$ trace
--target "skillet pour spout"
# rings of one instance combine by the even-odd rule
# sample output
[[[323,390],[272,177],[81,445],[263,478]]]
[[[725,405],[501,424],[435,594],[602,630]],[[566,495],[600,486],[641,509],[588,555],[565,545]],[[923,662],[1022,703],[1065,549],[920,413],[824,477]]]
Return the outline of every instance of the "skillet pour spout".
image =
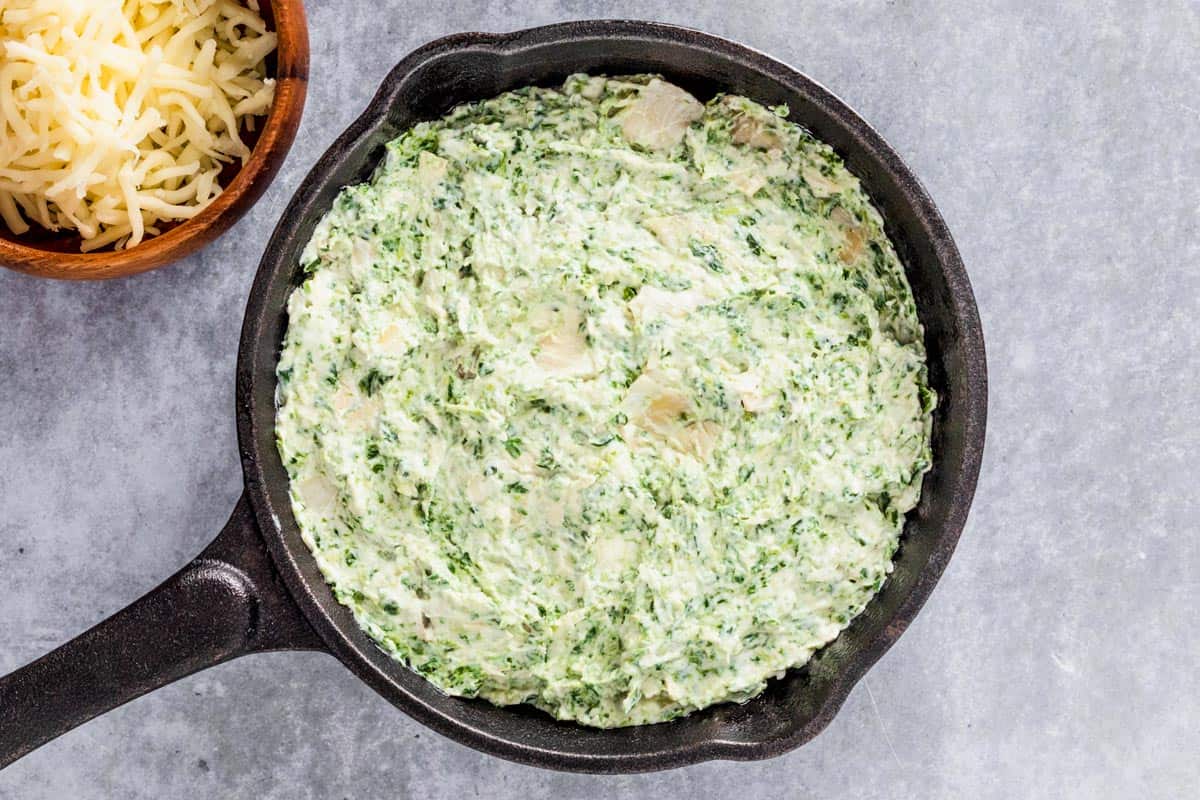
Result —
[[[464,33],[434,41],[409,55],[393,69],[362,116],[341,135],[312,169],[286,208],[265,250],[248,302],[237,365],[237,423],[246,491],[221,534],[197,559],[142,599],[46,656],[0,679],[0,767],[110,708],[198,670],[245,654],[276,649],[321,649],[331,653],[395,705],[427,726],[459,742],[511,760],[561,770],[620,773],[665,769],[717,758],[747,760],[775,756],[808,742],[828,724],[855,683],[903,632],[926,600],[948,562],[966,520],[980,465],[985,433],[987,380],[983,339],[972,291],[955,245],[933,202],[890,146],[872,128],[826,89],[787,66],[751,49],[697,31],[649,22],[586,20],[503,34]],[[861,615],[805,666],[771,682],[764,693],[743,704],[720,704],[668,723],[600,731],[557,720],[526,706],[499,708],[482,701],[447,696],[375,646],[331,592],[301,537],[289,503],[288,477],[275,446],[275,367],[286,325],[287,296],[305,277],[299,265],[300,251],[342,187],[367,180],[383,155],[383,145],[415,122],[439,117],[455,105],[531,84],[554,85],[575,72],[613,74],[658,73],[705,100],[722,91],[744,95],[768,106],[787,105],[792,119],[835,148],[879,209],[907,272],[925,334],[930,383],[940,397],[933,424],[933,464],[917,507],[909,514],[892,574]]]

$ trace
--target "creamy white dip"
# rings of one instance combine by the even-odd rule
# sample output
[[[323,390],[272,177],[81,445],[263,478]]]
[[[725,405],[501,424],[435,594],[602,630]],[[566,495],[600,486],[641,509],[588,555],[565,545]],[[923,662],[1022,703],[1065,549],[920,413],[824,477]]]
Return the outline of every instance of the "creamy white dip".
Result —
[[[866,195],[832,150],[774,110],[728,95],[703,105],[681,89],[648,75],[614,80],[580,75],[558,89],[527,88],[461,107],[394,140],[372,182],[344,189],[314,233],[302,261],[310,277],[292,294],[279,374],[278,440],[303,535],[337,596],[383,648],[446,691],[503,704],[532,703],[558,717],[602,727],[658,722],[722,701],[747,699],[838,635],[881,587],[930,461],[931,407],[921,329],[904,272]]]

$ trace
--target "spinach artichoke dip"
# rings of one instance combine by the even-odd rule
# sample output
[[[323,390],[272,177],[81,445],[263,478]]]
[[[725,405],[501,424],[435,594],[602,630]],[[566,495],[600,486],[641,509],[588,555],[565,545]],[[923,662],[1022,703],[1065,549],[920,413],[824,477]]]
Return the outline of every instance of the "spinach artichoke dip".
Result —
[[[863,190],[832,150],[774,110],[732,95],[706,103],[652,75],[616,79],[576,75],[558,89],[526,88],[456,108],[440,120],[418,124],[391,142],[372,181],[342,190],[301,256],[307,278],[289,298],[290,320],[278,369],[277,445],[290,476],[294,517],[334,592],[381,647],[448,693],[504,704],[530,703],[558,717],[601,728],[659,722],[723,701],[743,701],[837,636],[881,587],[930,461],[931,408],[921,328],[901,264]]]

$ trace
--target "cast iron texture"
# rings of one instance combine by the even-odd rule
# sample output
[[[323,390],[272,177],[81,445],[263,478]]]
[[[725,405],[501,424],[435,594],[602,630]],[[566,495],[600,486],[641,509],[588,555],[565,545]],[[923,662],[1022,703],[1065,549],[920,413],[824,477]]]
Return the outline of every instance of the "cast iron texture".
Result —
[[[170,681],[237,656],[268,649],[326,649],[410,716],[453,739],[501,757],[552,769],[616,773],[664,769],[716,758],[747,760],[776,756],[810,740],[831,720],[853,685],[901,634],[925,601],[949,559],[966,519],[981,460],[986,412],[986,377],[982,335],[970,287],[952,239],[931,200],[889,146],[844,104],[811,80],[755,51],[700,32],[646,22],[592,21],[556,25],[503,35],[463,34],[438,40],[412,53],[391,72],[367,110],[317,163],[293,198],[268,244],[250,296],[238,359],[237,410],[240,449],[247,490],[222,533],[197,559],[145,597],[55,651],[0,680],[0,767],[80,723]],[[879,207],[907,270],[926,335],[931,383],[940,396],[933,430],[933,469],[926,477],[919,506],[910,513],[893,575],[859,618],[806,666],[770,683],[765,693],[744,705],[718,705],[670,723],[605,731],[559,722],[529,707],[497,708],[485,702],[449,697],[378,649],[334,598],[302,540],[290,508],[287,476],[275,447],[275,368],[286,324],[286,299],[303,278],[297,256],[341,187],[368,179],[381,156],[383,144],[416,121],[438,117],[454,105],[533,83],[554,84],[579,71],[613,74],[656,71],[705,100],[719,90],[743,94],[766,104],[788,103],[791,117],[837,149]]]
[[[197,558],[143,597],[67,643],[0,680],[0,768],[75,727],[149,691],[203,669],[248,653],[275,650],[321,649],[321,643],[305,620],[298,614],[264,548],[248,500],[243,496],[219,535]]]
[[[954,549],[973,494],[984,439],[986,380],[982,335],[970,287],[955,246],[931,200],[891,148],[866,123],[828,91],[783,64],[731,42],[694,31],[645,22],[591,21],[557,25],[505,35],[463,34],[436,41],[408,56],[391,72],[363,116],[339,138],[308,175],[282,217],[263,258],[249,304],[239,360],[239,434],[248,489],[266,539],[287,586],[330,650],[379,692],[414,717],[453,739],[507,758],[550,768],[603,772],[627,772],[669,768],[713,758],[758,759],[780,754],[809,740],[830,721],[853,685],[899,636],[927,598]],[[806,666],[773,683],[763,695],[743,705],[724,704],[666,724],[602,731],[562,722],[529,708],[499,709],[485,702],[448,697],[378,649],[356,624],[349,610],[337,603],[301,540],[287,495],[287,476],[274,447],[274,370],[286,324],[285,297],[304,277],[298,266],[300,252],[341,187],[368,179],[381,158],[384,143],[417,121],[439,117],[453,106],[531,84],[551,85],[580,71],[611,74],[658,72],[705,100],[718,91],[735,92],[770,105],[787,103],[792,118],[838,150],[877,204],[907,269],[927,337],[931,381],[940,396],[934,431],[934,468],[926,479],[921,502],[911,514],[892,578],[853,625]]]

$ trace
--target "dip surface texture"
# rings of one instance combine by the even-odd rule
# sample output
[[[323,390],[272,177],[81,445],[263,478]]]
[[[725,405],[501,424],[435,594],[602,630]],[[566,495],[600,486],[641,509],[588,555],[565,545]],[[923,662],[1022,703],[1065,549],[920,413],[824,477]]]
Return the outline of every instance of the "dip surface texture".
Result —
[[[392,142],[373,181],[342,190],[302,256],[308,277],[289,299],[290,320],[280,361],[277,431],[299,527],[335,593],[379,645],[447,692],[506,704],[529,702],[561,718],[606,727],[662,721],[721,701],[749,699],[786,668],[802,664],[850,623],[882,585],[930,460],[931,391],[927,385],[922,333],[903,270],[866,195],[832,150],[774,112],[741,97],[719,96],[705,106],[669,83],[645,75],[616,80],[575,75],[560,89],[527,88],[456,109],[442,120],[417,125]]]

